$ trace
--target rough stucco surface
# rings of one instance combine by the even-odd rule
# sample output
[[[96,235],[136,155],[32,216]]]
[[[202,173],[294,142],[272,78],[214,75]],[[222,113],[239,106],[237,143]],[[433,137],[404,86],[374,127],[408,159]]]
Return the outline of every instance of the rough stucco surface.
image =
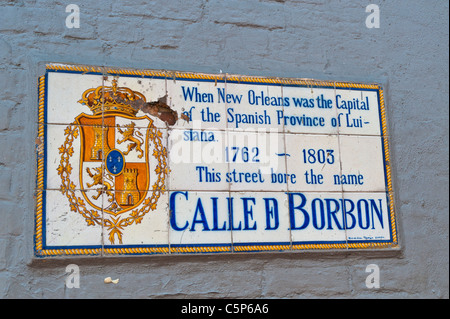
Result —
[[[203,0],[189,1],[72,1],[80,7],[80,29],[65,28],[65,6],[71,2],[22,0],[14,1],[1,0],[0,5],[0,108],[0,298],[192,298],[196,297],[267,298],[449,298],[449,268],[448,135],[449,131],[448,52],[449,3],[444,0],[357,1],[353,0],[328,1],[322,0],[236,1]],[[317,252],[292,254],[265,254],[112,258],[88,258],[37,260],[33,258],[34,190],[35,182],[35,146],[37,111],[37,77],[42,74],[44,62],[61,62],[122,67],[163,69],[215,73],[220,72],[261,76],[306,77],[327,80],[347,80],[384,84],[389,124],[396,204],[401,250],[397,252]],[[65,288],[65,267],[71,263],[78,264],[81,275],[79,290]],[[379,29],[367,29],[365,7],[371,3],[379,4],[381,24]],[[365,284],[367,264],[378,264],[381,274],[379,289],[368,289]],[[121,279],[118,285],[105,285],[102,279],[109,277]]]

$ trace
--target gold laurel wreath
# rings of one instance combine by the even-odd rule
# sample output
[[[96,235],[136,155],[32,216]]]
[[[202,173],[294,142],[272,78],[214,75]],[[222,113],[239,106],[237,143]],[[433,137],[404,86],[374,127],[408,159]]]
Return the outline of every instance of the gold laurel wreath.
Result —
[[[73,123],[66,127],[64,133],[66,137],[64,144],[58,149],[61,156],[60,164],[57,170],[62,182],[59,190],[69,199],[71,211],[77,212],[85,218],[88,226],[99,225],[108,229],[109,233],[109,241],[114,245],[116,234],[120,244],[122,241],[122,230],[126,227],[134,223],[139,224],[147,213],[156,209],[158,199],[165,191],[165,179],[168,173],[167,162],[167,150],[162,144],[162,133],[152,124],[148,127],[149,140],[153,141],[155,148],[152,154],[158,162],[155,171],[158,177],[152,188],[153,192],[151,197],[147,198],[140,209],[134,209],[126,219],[119,216],[116,218],[111,217],[111,219],[104,218],[95,210],[86,208],[86,203],[82,198],[75,195],[76,186],[70,179],[72,167],[69,161],[74,152],[72,144],[79,134],[77,125]]]

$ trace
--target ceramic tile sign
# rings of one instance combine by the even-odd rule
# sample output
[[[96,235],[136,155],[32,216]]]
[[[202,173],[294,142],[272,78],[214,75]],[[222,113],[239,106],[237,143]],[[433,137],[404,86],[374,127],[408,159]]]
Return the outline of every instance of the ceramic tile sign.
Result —
[[[96,256],[201,253],[231,253],[275,251],[288,252],[307,250],[392,249],[398,246],[383,90],[381,85],[339,82],[148,70],[136,70],[54,63],[46,65],[46,71],[38,80],[38,109],[35,252],[38,257],[80,255]]]

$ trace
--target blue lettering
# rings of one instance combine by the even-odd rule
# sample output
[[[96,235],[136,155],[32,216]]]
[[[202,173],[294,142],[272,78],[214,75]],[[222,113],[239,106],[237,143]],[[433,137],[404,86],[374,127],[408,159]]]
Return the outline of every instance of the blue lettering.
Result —
[[[194,215],[192,225],[190,231],[195,231],[195,225],[199,223],[203,225],[203,231],[207,231],[211,230],[209,229],[205,214],[203,206],[201,200],[201,198],[199,198],[197,202],[197,206]],[[197,219],[197,216],[199,212],[200,214],[200,219]]]
[[[309,216],[308,212],[304,209],[302,208],[305,206],[306,202],[306,197],[301,193],[288,193],[289,211],[291,227],[292,230],[299,230],[303,229],[307,227],[309,223]],[[295,226],[295,210],[299,210],[303,213],[304,219],[303,225],[298,227]],[[294,205],[294,196],[300,196],[301,199],[301,203],[297,206]]]
[[[273,230],[278,229],[279,225],[278,203],[275,198],[264,198],[265,203],[266,219],[266,226],[265,230]],[[274,224],[272,227],[271,222],[272,218],[274,220]],[[270,204],[272,201],[272,207]]]
[[[355,207],[355,205],[353,201],[349,199],[341,199],[343,212],[344,220],[344,222],[346,229],[352,229],[354,228],[356,224],[356,220],[355,216],[351,213],[354,209]],[[352,224],[349,226],[347,222],[347,217],[350,216],[352,220]],[[350,208],[351,209],[347,210],[347,203],[351,204],[350,205]]]
[[[218,203],[217,205],[218,198],[216,197],[212,197],[211,200],[212,200],[213,208],[213,226],[212,230],[215,231],[221,231],[226,230],[226,222],[223,223],[223,227],[222,228],[218,228]]]
[[[189,224],[186,220],[186,224],[182,227],[181,228],[177,226],[176,219],[175,199],[176,195],[180,194],[184,195],[187,200],[188,198],[188,193],[187,191],[185,192],[177,191],[172,193],[171,192],[169,204],[170,212],[170,223],[172,228],[177,231],[182,231],[186,229]]]
[[[325,217],[324,206],[323,201],[319,198],[314,198],[311,203],[312,219],[312,223],[315,229],[321,230],[322,229],[325,227]],[[321,223],[319,226],[318,223],[316,209],[316,203],[319,203],[320,211],[320,219]]]
[[[185,88],[186,87],[182,86],[183,96],[186,102],[188,97],[191,102],[193,98],[193,91],[191,91],[189,87],[185,90]]]
[[[250,208],[248,203],[249,201],[253,202],[254,205],[255,203],[255,198],[242,198],[243,202],[244,223],[244,230],[256,230],[256,223],[255,221],[252,227],[249,227],[249,218],[252,219],[253,219],[253,211],[251,205]]]
[[[339,212],[340,204],[339,206],[339,201],[335,199],[330,198],[328,199],[324,199],[326,203],[327,211],[328,227],[326,228],[331,230],[333,229],[332,224],[332,220],[334,220],[336,225],[338,228],[338,229],[342,230],[343,228],[339,223],[339,222],[336,216],[336,213]],[[333,211],[331,208],[331,203],[334,203],[335,207],[334,205],[335,209]]]
[[[222,102],[238,104],[240,104],[242,99],[242,95],[226,94],[225,93],[225,89],[223,88],[218,88],[218,102],[220,103],[222,99]]]
[[[358,224],[361,229],[368,229],[370,225],[369,206],[367,201],[362,199],[357,202],[357,208],[358,220]],[[362,204],[364,205],[366,224],[367,225],[363,225],[362,208]]]
[[[240,224],[236,227],[234,226],[233,219],[233,197],[229,197],[231,198],[227,198],[228,202],[229,223],[229,226],[228,230],[241,230],[241,222],[238,223]]]
[[[371,207],[372,225],[372,229],[374,229],[374,217],[373,217],[374,210],[377,216],[382,228],[384,228],[383,221],[382,202],[381,198],[380,200],[379,198],[379,209],[377,208],[375,200],[371,199],[370,198]]]
[[[210,93],[199,93],[197,87],[189,88],[190,87],[184,88],[186,87],[182,86],[183,96],[185,101],[189,100],[193,101],[195,97],[195,102],[205,102],[212,103],[214,102],[213,95]]]

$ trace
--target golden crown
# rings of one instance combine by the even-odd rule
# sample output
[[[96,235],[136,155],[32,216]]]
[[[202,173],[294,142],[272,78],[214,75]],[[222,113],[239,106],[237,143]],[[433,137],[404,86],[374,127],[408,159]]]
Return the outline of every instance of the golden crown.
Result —
[[[142,94],[125,87],[117,87],[117,80],[113,79],[111,87],[104,86],[100,86],[96,88],[89,89],[83,92],[82,99],[78,101],[80,103],[89,107],[94,115],[101,114],[102,112],[118,112],[130,115],[135,116],[138,111],[139,110],[132,107],[132,102],[139,100],[146,102],[146,97]]]

